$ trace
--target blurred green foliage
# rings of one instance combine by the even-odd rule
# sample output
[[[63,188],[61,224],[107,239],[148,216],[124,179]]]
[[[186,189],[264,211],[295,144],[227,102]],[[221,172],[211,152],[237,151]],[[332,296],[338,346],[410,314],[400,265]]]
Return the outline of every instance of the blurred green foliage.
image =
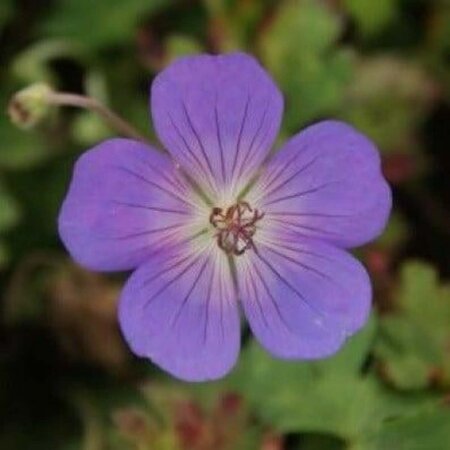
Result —
[[[342,31],[342,20],[315,1],[293,1],[286,2],[277,12],[276,16],[262,36],[260,51],[267,66],[286,94],[286,111],[284,119],[284,126],[287,132],[291,133],[320,115],[336,113],[345,96],[345,87],[352,78],[353,58],[350,50],[342,46],[337,46],[337,40]]]
[[[449,356],[450,330],[449,322],[450,318],[450,286],[439,286],[435,271],[427,265],[418,263],[410,263],[403,268],[399,289],[397,306],[398,310],[382,319],[379,341],[375,350],[382,364],[383,374],[397,387],[401,389],[423,389],[430,385],[448,387],[450,383],[450,360]]]
[[[450,276],[450,153],[450,3],[446,0],[102,0],[1,1],[0,8],[0,137],[0,291],[3,328],[0,333],[0,448],[7,450],[145,450],[448,450],[450,446],[450,285],[443,278]],[[44,81],[57,89],[96,97],[154,139],[147,112],[149,83],[155,74],[176,57],[199,52],[223,52],[237,49],[254,53],[282,88],[286,101],[281,140],[323,117],[337,117],[351,122],[374,139],[382,153],[384,172],[394,188],[395,205],[393,219],[381,239],[357,252],[370,271],[374,287],[374,318],[336,356],[319,362],[289,362],[274,360],[250,338],[245,340],[238,368],[223,381],[194,386],[177,382],[148,363],[134,360],[121,340],[115,320],[116,299],[123,279],[88,273],[70,263],[56,235],[56,215],[76,157],[88,147],[116,132],[91,111],[53,109],[45,121],[27,132],[14,127],[6,112],[11,95],[30,84]]]
[[[342,439],[349,448],[366,449],[385,449],[378,442],[384,438],[385,433],[395,430],[394,424],[402,429],[410,418],[420,414],[425,418],[438,414],[446,414],[447,420],[450,420],[450,412],[439,406],[433,396],[418,394],[405,397],[386,389],[372,373],[363,373],[362,369],[376,335],[376,325],[371,323],[358,335],[349,341],[348,345],[337,355],[325,361],[299,364],[282,362],[271,359],[268,355],[255,345],[248,348],[244,357],[245,366],[236,385],[255,405],[255,409],[266,422],[285,432],[295,432],[299,430],[318,433],[335,435]],[[450,431],[441,445],[438,440],[433,448],[446,448],[450,435]],[[397,444],[401,448],[402,440],[410,437],[399,434]],[[428,436],[418,436],[423,442],[427,442]],[[418,444],[419,448],[426,448],[424,443]]]
[[[129,0],[125,2],[118,0],[96,0],[94,6],[90,0],[61,0],[40,27],[41,34],[55,38],[59,38],[74,42],[83,47],[83,50],[90,53],[111,45],[121,45],[132,39],[137,24],[142,15],[150,16],[161,8],[169,6],[175,2],[168,0]]]
[[[373,2],[369,0],[344,0],[344,4],[349,14],[359,25],[358,32],[361,34],[363,38],[369,38],[384,31],[386,27],[394,21],[399,13],[400,5],[400,0],[380,0],[376,2]]]

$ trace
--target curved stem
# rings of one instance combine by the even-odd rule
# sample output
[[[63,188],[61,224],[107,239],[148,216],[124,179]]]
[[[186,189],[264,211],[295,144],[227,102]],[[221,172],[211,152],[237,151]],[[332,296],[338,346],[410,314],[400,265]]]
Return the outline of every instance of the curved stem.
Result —
[[[51,104],[61,106],[70,106],[82,108],[95,112],[100,116],[113,128],[123,135],[140,141],[148,143],[148,139],[140,133],[131,125],[99,101],[94,98],[81,95],[63,92],[57,92],[51,91],[47,97],[47,101]]]

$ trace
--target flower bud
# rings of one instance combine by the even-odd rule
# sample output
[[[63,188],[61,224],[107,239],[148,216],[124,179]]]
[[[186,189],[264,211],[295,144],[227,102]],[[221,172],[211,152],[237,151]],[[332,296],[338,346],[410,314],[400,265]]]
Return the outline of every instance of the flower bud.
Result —
[[[50,109],[50,103],[48,99],[49,95],[52,91],[50,87],[44,83],[36,83],[16,93],[12,98],[8,106],[8,113],[13,123],[19,127],[25,129],[30,129],[40,122],[48,113]]]

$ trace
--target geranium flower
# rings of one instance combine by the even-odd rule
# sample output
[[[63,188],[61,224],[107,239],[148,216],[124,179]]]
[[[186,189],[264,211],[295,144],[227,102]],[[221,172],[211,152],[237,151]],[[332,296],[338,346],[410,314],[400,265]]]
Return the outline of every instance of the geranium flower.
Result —
[[[194,381],[220,378],[236,363],[240,346],[240,305],[256,338],[271,353],[283,359],[322,359],[336,352],[347,338],[363,326],[369,315],[371,300],[370,280],[363,266],[345,250],[368,242],[379,235],[385,225],[391,206],[390,190],[381,173],[379,155],[373,143],[349,125],[336,121],[319,122],[289,140],[274,156],[268,156],[279,129],[283,106],[282,96],[272,80],[253,58],[242,53],[218,56],[202,55],[178,59],[155,78],[151,93],[151,110],[155,128],[168,156],[140,142],[124,139],[110,139],[83,154],[76,164],[73,178],[59,217],[59,234],[75,261],[93,270],[116,271],[135,269],[122,292],[119,307],[120,327],[131,349],[177,377]]]

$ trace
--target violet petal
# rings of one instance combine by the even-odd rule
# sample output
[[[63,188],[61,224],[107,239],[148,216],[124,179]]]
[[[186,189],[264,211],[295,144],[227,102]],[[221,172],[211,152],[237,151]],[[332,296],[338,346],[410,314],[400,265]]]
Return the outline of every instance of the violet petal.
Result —
[[[326,357],[336,352],[342,345],[347,337],[359,330],[367,320],[370,311],[371,299],[370,281],[364,268],[358,261],[345,251],[332,246],[326,243],[281,232],[258,240],[257,251],[247,253],[236,260],[236,266],[241,299],[248,320],[255,336],[267,350],[279,357],[309,359]]]
[[[158,75],[152,84],[151,107],[154,124],[160,139],[174,157],[206,191],[216,195],[231,191],[235,193],[243,187],[267,155],[279,129],[283,104],[281,94],[268,75],[253,57],[239,53],[219,56],[203,55],[181,58],[176,61]]]
[[[100,144],[82,155],[76,163],[70,187],[61,209],[59,217],[59,232],[62,240],[75,260],[86,267],[97,270],[127,270],[135,267],[145,260],[160,247],[172,245],[183,238],[189,229],[186,225],[194,220],[196,208],[190,190],[177,175],[169,158],[138,142],[125,139],[111,139]]]
[[[274,224],[302,235],[319,238],[344,248],[357,246],[372,240],[381,233],[387,221],[391,207],[391,192],[381,172],[380,159],[377,149],[369,139],[348,125],[338,121],[324,121],[308,128],[288,141],[275,157],[271,160],[249,196],[249,201],[259,207]]]
[[[138,269],[128,281],[122,293],[119,309],[119,317],[121,328],[128,343],[135,353],[152,361],[176,377],[189,381],[200,381],[219,378],[226,374],[235,363],[238,356],[240,343],[240,324],[235,292],[230,269],[226,256],[208,241],[206,248],[184,245],[159,254]]]

